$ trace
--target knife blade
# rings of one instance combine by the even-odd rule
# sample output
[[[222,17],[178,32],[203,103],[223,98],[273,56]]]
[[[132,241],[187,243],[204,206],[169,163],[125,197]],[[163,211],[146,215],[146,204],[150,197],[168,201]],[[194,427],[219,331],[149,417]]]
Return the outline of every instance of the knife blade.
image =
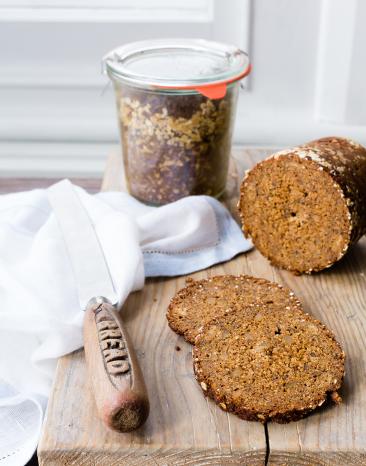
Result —
[[[86,309],[87,304],[92,297],[99,296],[103,296],[109,300],[115,306],[118,300],[116,291],[107,262],[93,223],[88,213],[70,182],[66,180],[51,186],[48,190],[48,198],[61,230],[71,263],[77,286],[81,309]]]
[[[73,186],[67,179],[48,188],[48,199],[58,223],[72,267],[78,291],[81,310],[86,310],[84,320],[84,347],[88,371],[99,416],[107,427],[120,432],[128,432],[141,426],[147,419],[149,412],[149,402],[145,383],[133,345],[117,308],[118,297],[103,249],[92,220]]]

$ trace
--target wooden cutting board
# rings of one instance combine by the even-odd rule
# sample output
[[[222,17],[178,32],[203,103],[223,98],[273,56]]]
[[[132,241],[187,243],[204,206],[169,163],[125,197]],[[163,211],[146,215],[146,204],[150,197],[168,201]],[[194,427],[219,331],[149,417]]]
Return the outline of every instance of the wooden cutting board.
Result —
[[[45,466],[62,465],[104,466],[141,465],[335,465],[343,466],[366,465],[366,238],[364,237],[338,264],[324,272],[309,276],[296,276],[273,267],[255,250],[242,255],[231,261],[191,275],[195,279],[223,273],[245,273],[276,281],[291,287],[302,301],[306,310],[327,324],[334,332],[346,351],[347,358],[345,383],[341,392],[344,402],[341,406],[322,409],[304,420],[284,425],[269,424],[267,429],[259,423],[242,421],[235,416],[222,411],[212,402],[204,397],[193,375],[190,345],[170,330],[166,322],[165,313],[170,299],[185,283],[185,277],[165,279],[148,279],[143,290],[132,294],[122,311],[138,354],[148,387],[151,405],[151,414],[145,426],[132,434],[119,434],[106,430],[96,416],[96,410],[87,378],[83,351],[81,350],[60,359],[38,450],[40,464]],[[225,202],[235,212],[238,188],[244,170],[270,152],[266,150],[237,149],[234,153]],[[102,190],[123,190],[122,162],[117,155],[109,159]]]

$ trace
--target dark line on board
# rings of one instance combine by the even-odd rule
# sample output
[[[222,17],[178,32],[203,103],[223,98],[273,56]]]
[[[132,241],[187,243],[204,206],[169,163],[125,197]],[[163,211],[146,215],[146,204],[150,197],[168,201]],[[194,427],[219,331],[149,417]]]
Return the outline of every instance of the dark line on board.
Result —
[[[266,453],[265,457],[264,466],[268,466],[268,464],[270,453],[270,444],[269,439],[268,426],[267,421],[264,425],[265,438],[266,442]]]

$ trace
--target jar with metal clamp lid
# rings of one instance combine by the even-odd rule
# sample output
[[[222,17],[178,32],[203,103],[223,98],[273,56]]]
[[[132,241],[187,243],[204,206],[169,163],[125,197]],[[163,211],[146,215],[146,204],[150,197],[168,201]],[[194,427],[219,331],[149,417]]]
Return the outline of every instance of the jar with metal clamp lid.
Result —
[[[141,201],[155,205],[159,205],[174,201],[186,196],[202,194],[219,197],[224,193],[226,183],[239,84],[240,80],[251,71],[247,54],[233,46],[209,41],[190,39],[162,39],[133,43],[120,47],[108,53],[104,60],[105,69],[112,80],[115,90],[126,180],[129,192]]]

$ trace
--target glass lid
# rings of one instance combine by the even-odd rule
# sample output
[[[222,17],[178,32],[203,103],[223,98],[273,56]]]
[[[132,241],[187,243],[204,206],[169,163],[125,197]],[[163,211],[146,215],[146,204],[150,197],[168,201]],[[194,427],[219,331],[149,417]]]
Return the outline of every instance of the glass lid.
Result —
[[[248,55],[237,47],[220,43],[197,39],[157,39],[153,40],[137,42],[118,47],[107,54],[103,59],[104,69],[112,76],[137,85],[150,86],[169,89],[193,89],[206,85],[210,86],[220,83],[228,83],[240,79],[250,72],[250,67]]]

